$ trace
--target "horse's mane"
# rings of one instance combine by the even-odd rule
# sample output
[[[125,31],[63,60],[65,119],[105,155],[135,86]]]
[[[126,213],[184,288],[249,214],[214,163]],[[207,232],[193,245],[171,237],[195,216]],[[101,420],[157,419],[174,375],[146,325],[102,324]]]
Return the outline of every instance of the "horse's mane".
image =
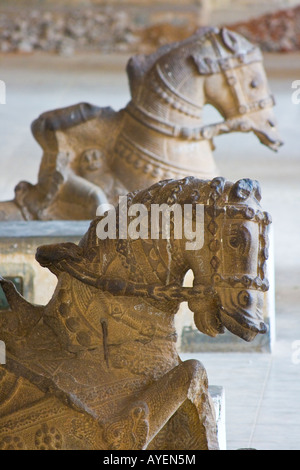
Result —
[[[142,204],[149,206],[152,204],[162,204],[166,203],[170,205],[175,204],[193,204],[197,203],[201,204],[210,205],[217,204],[221,206],[228,204],[243,204],[251,202],[255,205],[259,205],[261,198],[261,192],[259,183],[255,180],[243,179],[235,183],[230,182],[223,178],[216,178],[211,181],[203,180],[190,176],[180,180],[167,180],[157,183],[145,190],[137,191],[128,194],[128,205],[137,204]]]
[[[256,213],[261,213],[261,208],[260,204],[261,198],[261,191],[259,183],[255,180],[243,179],[235,183],[229,182],[225,178],[219,177],[212,180],[201,180],[191,176],[180,180],[169,180],[161,181],[155,184],[148,189],[136,191],[128,194],[127,199],[128,208],[134,204],[143,204],[149,211],[151,204],[167,204],[171,206],[175,204],[202,204],[206,206],[217,207],[221,208],[227,206],[234,207],[236,211],[252,208],[250,211],[250,218],[254,217]],[[96,231],[98,222],[102,219],[102,215],[93,220],[88,231],[81,241],[79,246],[92,247],[98,246]],[[118,219],[119,206],[116,206],[116,213]]]

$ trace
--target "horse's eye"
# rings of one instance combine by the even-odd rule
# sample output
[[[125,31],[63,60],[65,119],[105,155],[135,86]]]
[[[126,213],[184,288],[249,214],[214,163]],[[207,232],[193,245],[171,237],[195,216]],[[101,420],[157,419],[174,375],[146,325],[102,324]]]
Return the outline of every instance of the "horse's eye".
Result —
[[[232,248],[237,249],[239,246],[241,242],[240,238],[238,236],[234,236],[229,239],[229,244]]]
[[[249,233],[245,227],[232,227],[230,235],[228,239],[228,243],[231,248],[236,250],[239,249],[244,250],[247,245],[249,241],[250,237]]]

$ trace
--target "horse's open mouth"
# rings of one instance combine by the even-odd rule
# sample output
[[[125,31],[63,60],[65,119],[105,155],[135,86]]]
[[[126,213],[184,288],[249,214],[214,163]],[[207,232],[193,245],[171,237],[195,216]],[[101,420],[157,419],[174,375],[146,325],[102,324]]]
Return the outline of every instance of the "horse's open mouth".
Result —
[[[254,320],[247,317],[238,313],[234,315],[229,313],[223,308],[221,308],[220,313],[220,317],[223,325],[232,333],[236,335],[246,341],[249,342],[253,341],[258,334],[264,334],[268,332],[268,327],[263,320],[259,318]]]
[[[283,143],[280,139],[274,138],[270,135],[266,133],[259,131],[255,130],[254,132],[262,144],[268,147],[274,151],[277,152],[283,144]]]

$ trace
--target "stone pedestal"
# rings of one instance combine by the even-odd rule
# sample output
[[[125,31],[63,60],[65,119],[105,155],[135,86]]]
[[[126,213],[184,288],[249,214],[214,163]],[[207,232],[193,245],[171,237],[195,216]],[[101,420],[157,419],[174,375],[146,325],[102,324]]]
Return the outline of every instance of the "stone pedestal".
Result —
[[[226,419],[225,396],[225,391],[223,387],[219,386],[209,386],[209,392],[214,404],[216,416],[217,426],[217,432],[220,450],[224,451],[227,450],[226,431]]]
[[[35,254],[38,247],[44,245],[65,242],[69,242],[78,243],[86,232],[89,226],[89,222],[83,221],[77,222],[67,221],[43,222],[38,221],[34,222],[0,222],[0,275],[13,281],[20,292],[29,302],[42,305],[47,304],[54,292],[57,280],[55,276],[46,269],[41,267],[35,259]],[[3,309],[7,308],[6,300],[0,287],[0,308]]]

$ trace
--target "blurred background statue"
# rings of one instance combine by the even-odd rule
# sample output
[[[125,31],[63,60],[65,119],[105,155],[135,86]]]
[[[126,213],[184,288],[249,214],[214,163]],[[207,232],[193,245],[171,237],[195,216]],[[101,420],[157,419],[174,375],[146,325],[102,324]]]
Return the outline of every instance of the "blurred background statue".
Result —
[[[270,93],[260,50],[240,35],[226,29],[202,28],[195,34],[182,42],[164,46],[151,55],[137,55],[130,59],[127,69],[132,99],[125,108],[117,112],[110,108],[101,108],[83,103],[66,108],[45,113],[32,124],[32,132],[44,151],[37,185],[23,182],[16,187],[15,200],[0,204],[0,216],[2,220],[21,220],[92,219],[101,203],[109,202],[116,203],[119,196],[133,190],[145,188],[160,180],[175,179],[191,175],[204,179],[209,179],[219,175],[213,156],[213,139],[219,135],[234,132],[254,132],[262,143],[276,151],[281,144],[273,111],[274,99]],[[203,109],[208,103],[219,111],[223,120],[215,124],[205,125],[203,118]]]

